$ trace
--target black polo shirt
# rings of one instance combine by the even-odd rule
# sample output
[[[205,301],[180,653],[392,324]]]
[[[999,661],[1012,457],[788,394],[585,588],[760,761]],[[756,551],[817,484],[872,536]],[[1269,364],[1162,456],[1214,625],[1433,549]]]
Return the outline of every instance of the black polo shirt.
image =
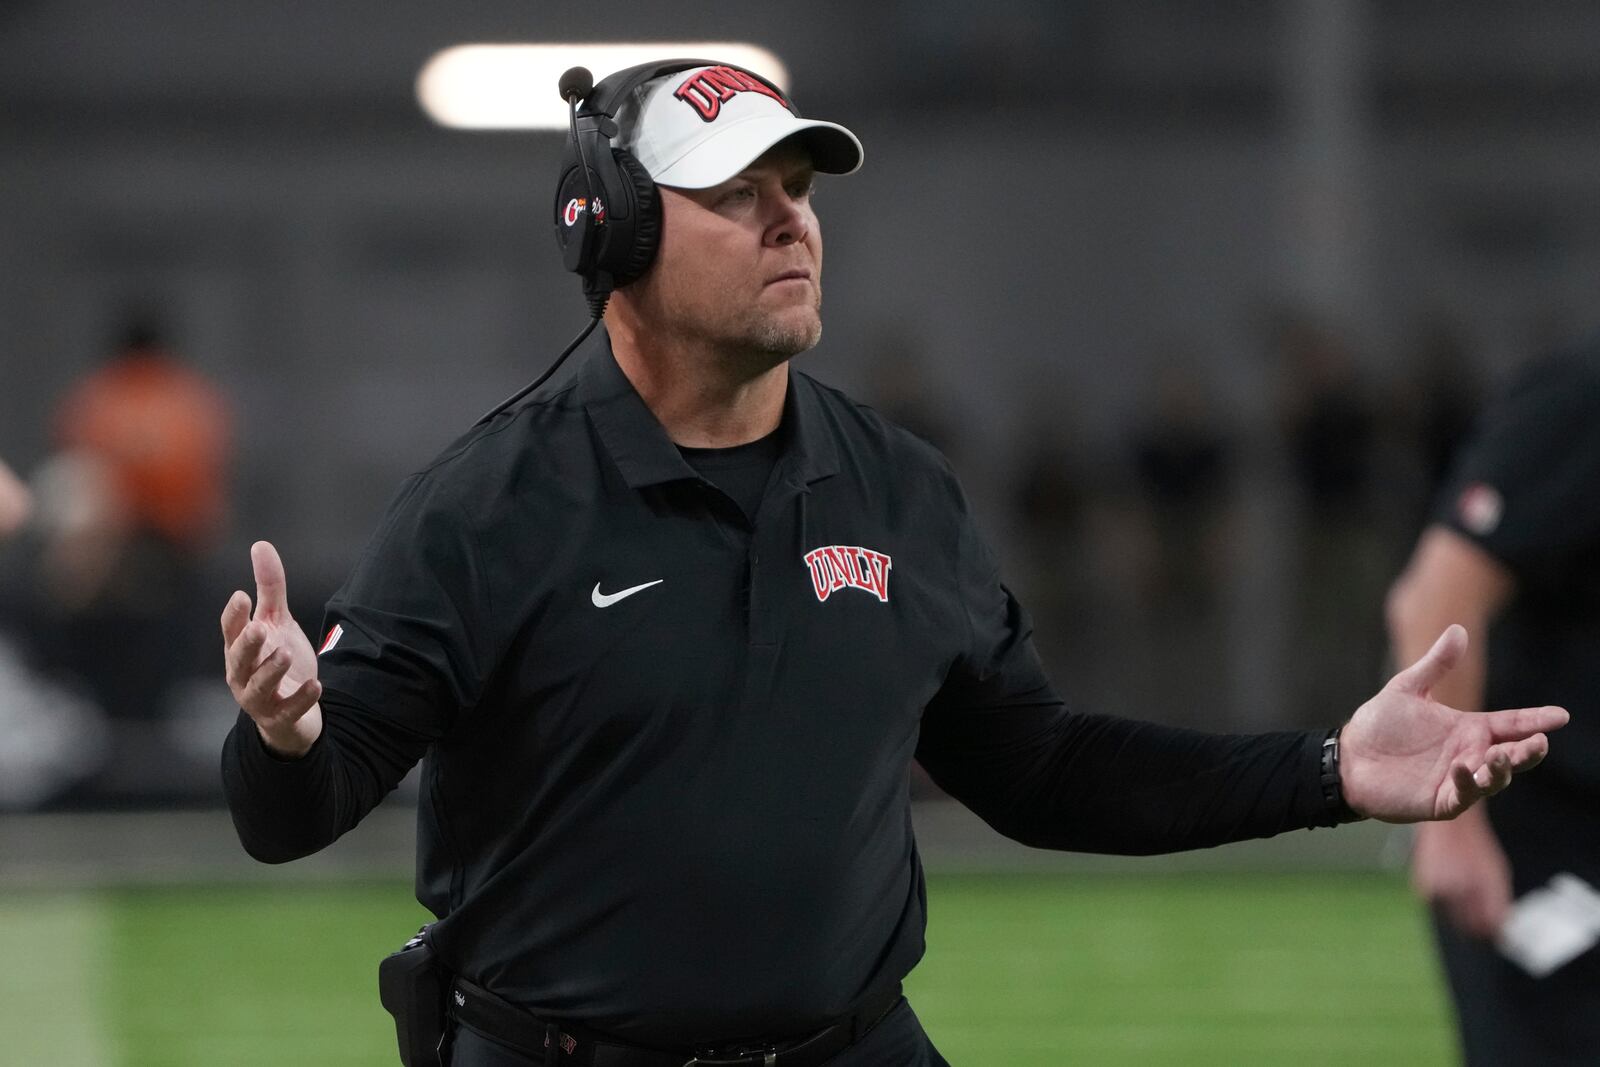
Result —
[[[1492,708],[1559,704],[1571,711],[1571,722],[1560,731],[1540,769],[1494,800],[1489,809],[1510,849],[1578,853],[1586,871],[1600,874],[1600,340],[1537,360],[1524,369],[1480,421],[1440,496],[1435,518],[1496,557],[1516,578],[1516,593],[1489,632],[1485,705]]]
[[[284,860],[321,847],[355,822],[425,756],[418,847],[418,898],[439,917],[435,943],[452,966],[511,1000],[651,1045],[805,1034],[909,971],[923,952],[924,894],[906,790],[912,757],[1004,833],[1047,847],[1154,853],[1328,822],[1317,785],[1318,734],[1218,737],[1066,711],[1042,673],[1025,614],[1004,587],[948,465],[931,447],[806,375],[791,370],[776,459],[753,519],[685,461],[619,368],[599,332],[574,383],[468,434],[405,485],[325,620],[323,735],[302,761],[272,760],[242,716],[223,757],[228,796],[244,845],[261,859]]]

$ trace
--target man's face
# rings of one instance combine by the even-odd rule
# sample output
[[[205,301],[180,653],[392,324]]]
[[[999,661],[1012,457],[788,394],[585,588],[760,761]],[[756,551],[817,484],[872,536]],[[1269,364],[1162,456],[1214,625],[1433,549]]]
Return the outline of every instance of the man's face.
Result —
[[[656,260],[648,273],[627,290],[652,328],[716,349],[745,352],[781,361],[814,346],[820,338],[822,241],[811,201],[814,173],[808,153],[796,143],[784,142],[774,147],[734,178],[708,189],[684,190],[662,187],[663,230]]]

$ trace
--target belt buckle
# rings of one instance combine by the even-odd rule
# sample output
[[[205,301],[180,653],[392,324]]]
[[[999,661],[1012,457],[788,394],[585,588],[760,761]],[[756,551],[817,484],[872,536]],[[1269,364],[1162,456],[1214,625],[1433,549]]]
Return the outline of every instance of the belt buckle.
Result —
[[[683,1067],[776,1067],[778,1054],[775,1045],[747,1050],[731,1058],[718,1056],[710,1057],[696,1055],[684,1062]]]

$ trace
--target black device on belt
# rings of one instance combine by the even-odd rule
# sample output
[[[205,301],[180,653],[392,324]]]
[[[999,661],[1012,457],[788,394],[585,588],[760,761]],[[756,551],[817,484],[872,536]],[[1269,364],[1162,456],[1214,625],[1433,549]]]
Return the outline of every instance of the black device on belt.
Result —
[[[538,1017],[457,976],[452,982],[446,1009],[455,1021],[548,1066],[568,1067],[817,1067],[861,1038],[901,1000],[900,984],[865,997],[852,1012],[811,1035],[770,1045],[748,1043],[699,1050],[675,1051],[622,1043],[584,1027]]]
[[[379,968],[380,1003],[394,1016],[401,1062],[406,1067],[437,1067],[441,1063],[446,1029],[445,1009],[450,976],[437,959],[429,939],[430,924],[424,926],[396,952],[382,959]]]

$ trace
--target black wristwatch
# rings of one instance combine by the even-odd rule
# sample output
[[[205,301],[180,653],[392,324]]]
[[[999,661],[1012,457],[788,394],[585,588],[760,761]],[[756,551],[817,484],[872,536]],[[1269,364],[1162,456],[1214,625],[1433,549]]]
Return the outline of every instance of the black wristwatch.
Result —
[[[1322,743],[1319,778],[1325,813],[1336,823],[1359,821],[1362,817],[1353,811],[1344,799],[1340,766],[1340,739],[1342,725],[1330,730]]]

